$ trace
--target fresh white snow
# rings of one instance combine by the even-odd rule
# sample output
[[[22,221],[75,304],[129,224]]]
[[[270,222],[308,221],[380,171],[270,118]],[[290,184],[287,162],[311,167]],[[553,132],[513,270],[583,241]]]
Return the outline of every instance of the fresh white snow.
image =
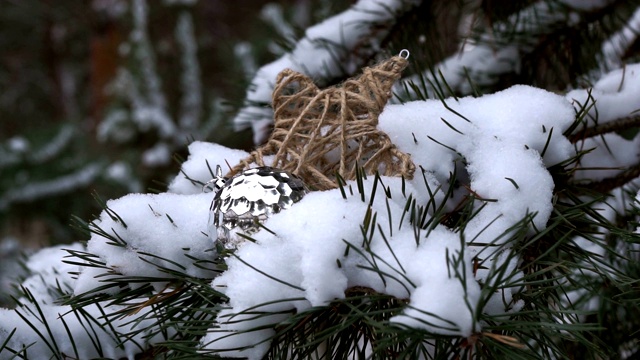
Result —
[[[544,229],[551,212],[554,184],[547,168],[575,155],[576,148],[562,134],[575,119],[574,107],[565,97],[527,86],[518,86],[478,98],[447,99],[445,103],[434,100],[387,106],[381,116],[379,125],[403,152],[410,153],[418,169],[414,178],[403,183],[401,178],[381,177],[374,193],[375,176],[367,176],[360,191],[356,182],[347,182],[345,199],[339,189],[311,192],[288,210],[272,216],[264,224],[271,232],[262,230],[253,236],[256,242],[245,242],[227,262],[229,269],[216,277],[216,269],[206,270],[194,265],[193,258],[212,260],[214,242],[207,232],[212,193],[202,193],[202,187],[218,164],[225,169],[247,156],[246,152],[204,142],[194,142],[189,146],[190,155],[165,194],[132,194],[107,202],[107,209],[92,224],[110,236],[92,235],[85,249],[118,273],[105,276],[145,276],[168,279],[172,276],[159,269],[163,267],[201,278],[213,278],[211,286],[229,297],[228,307],[219,314],[218,323],[201,341],[202,350],[217,350],[226,355],[260,359],[269,347],[270,328],[248,332],[241,331],[286,320],[286,313],[256,318],[246,315],[231,316],[253,307],[262,311],[303,310],[342,298],[349,287],[362,286],[409,301],[405,311],[391,319],[391,324],[423,329],[433,333],[466,337],[482,330],[483,324],[476,319],[479,312],[497,315],[518,310],[523,305],[513,298],[520,288],[502,287],[497,293],[483,293],[492,272],[504,268],[509,279],[519,279],[518,258],[508,245],[511,227],[531,215],[530,228]],[[104,269],[60,264],[65,253],[54,247],[32,258],[34,275],[24,283],[42,305],[57,343],[68,347],[68,335],[58,316],[71,308],[57,304],[47,287],[58,278],[68,292],[78,295],[101,288]],[[411,224],[406,205],[410,200],[427,211],[426,222],[434,215],[434,208],[443,201],[447,210],[455,208],[466,196],[475,196],[474,208],[482,210],[462,229],[451,229],[437,223],[422,229]],[[36,342],[33,354],[48,356],[52,354],[30,327],[17,317],[15,310],[0,310],[0,335],[17,329],[8,345]],[[66,315],[65,320],[77,345],[88,351],[79,357],[94,356],[90,338],[79,322]],[[134,347],[115,348],[107,355],[133,358]],[[453,171],[461,183],[455,186],[451,197],[445,197]],[[376,221],[363,230],[367,214],[375,215]],[[161,292],[167,283],[160,281],[151,285]],[[65,273],[82,270],[77,279]],[[477,306],[484,298],[489,300],[483,308]],[[474,271],[475,261],[484,265]],[[109,244],[121,238],[121,245]],[[35,306],[23,299],[24,306]],[[98,313],[98,307],[86,310]],[[239,347],[244,350],[223,351]]]

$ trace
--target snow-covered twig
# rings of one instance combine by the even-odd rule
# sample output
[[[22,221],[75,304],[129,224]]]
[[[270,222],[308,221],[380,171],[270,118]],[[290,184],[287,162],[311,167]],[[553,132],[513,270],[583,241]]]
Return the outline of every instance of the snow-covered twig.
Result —
[[[103,167],[101,164],[90,164],[72,173],[50,180],[39,182],[35,182],[29,183],[21,187],[10,189],[0,196],[0,210],[3,210],[13,203],[22,202],[32,202],[40,198],[71,192],[76,189],[87,185],[93,181],[100,173]]]
[[[394,92],[404,99],[414,99],[418,97],[418,90],[422,97],[436,97],[444,81],[455,94],[469,95],[473,93],[473,86],[490,86],[498,80],[501,75],[520,71],[522,55],[532,51],[536,42],[543,37],[551,33],[559,26],[565,27],[581,20],[580,13],[561,11],[562,5],[547,1],[539,1],[510,16],[505,22],[496,24],[493,28],[488,28],[478,35],[478,39],[469,44],[471,40],[465,39],[460,51],[443,60],[432,69],[406,78],[395,86]],[[605,2],[593,6],[606,6]]]
[[[242,65],[242,69],[246,77],[249,82],[253,77],[257,70],[257,66],[252,54],[252,45],[248,42],[242,41],[235,44],[234,49],[234,54],[237,59]]]
[[[638,7],[622,29],[615,33],[606,41],[602,45],[601,54],[598,58],[600,66],[600,72],[604,73],[605,72],[620,68],[623,64],[621,59],[624,54],[636,40],[640,34],[640,7]]]
[[[43,163],[52,159],[58,155],[71,141],[76,133],[75,128],[71,125],[67,125],[62,127],[54,137],[46,144],[31,155],[31,161],[36,164]]]
[[[640,107],[640,64],[632,64],[604,75],[589,89],[573,90],[566,94],[566,99],[572,102],[578,113],[582,109],[586,110],[582,124],[568,136],[578,149],[591,150],[580,158],[580,166],[576,172],[575,179],[580,180],[589,179],[591,186],[600,190],[611,190],[637,177],[632,168],[640,164],[640,153],[637,149],[640,145],[640,135],[629,141],[614,132],[637,126],[640,121],[638,114]]]
[[[117,108],[108,113],[98,126],[98,138],[103,141],[112,140],[119,142],[128,142],[139,132],[156,131],[159,137],[158,142],[144,151],[142,161],[146,166],[153,167],[168,164],[171,160],[171,155],[176,149],[185,145],[191,139],[204,135],[201,130],[204,108],[200,64],[198,60],[198,48],[192,15],[186,10],[181,10],[173,33],[180,51],[180,98],[175,117],[166,98],[157,69],[157,62],[152,41],[148,32],[148,6],[146,0],[135,0],[131,6],[133,25],[128,44],[122,47],[133,62],[133,69],[126,67],[120,68],[117,77],[110,87],[113,93],[123,96],[128,108]],[[192,2],[181,2],[180,5],[191,5]],[[167,5],[178,4],[175,0]],[[130,48],[131,54],[127,52]]]
[[[61,128],[52,138],[48,143],[44,144],[41,148],[31,151],[24,138],[14,138],[9,142],[20,143],[25,145],[12,146],[8,146],[9,152],[0,147],[0,169],[19,164],[24,161],[31,164],[40,164],[50,160],[57,156],[71,141],[75,133],[75,128],[71,125],[66,125]]]
[[[191,16],[187,11],[180,14],[175,31],[176,38],[181,49],[181,62],[182,66],[181,83],[181,91],[180,112],[178,124],[182,132],[193,135],[198,127],[202,114],[202,87],[200,79],[201,75],[199,63],[197,57],[197,47],[194,30],[193,20]]]
[[[167,110],[167,102],[161,87],[161,82],[156,69],[156,59],[147,30],[148,8],[145,0],[135,0],[132,5],[132,10],[134,29],[131,34],[130,39],[133,46],[134,56],[138,63],[142,74],[140,83],[133,81],[133,76],[129,73],[130,83],[128,96],[133,108],[133,120],[143,129],[156,128],[162,137],[167,138],[175,133],[176,128]]]

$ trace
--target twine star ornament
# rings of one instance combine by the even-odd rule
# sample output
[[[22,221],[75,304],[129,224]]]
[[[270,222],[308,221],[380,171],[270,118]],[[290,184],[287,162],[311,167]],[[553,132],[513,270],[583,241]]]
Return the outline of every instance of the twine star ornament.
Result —
[[[341,84],[320,90],[309,77],[286,68],[278,75],[272,97],[272,104],[274,111],[274,128],[267,142],[255,150],[230,171],[226,176],[233,176],[254,163],[265,167],[265,156],[274,155],[270,166],[290,172],[303,179],[310,188],[318,190],[332,189],[339,186],[336,174],[346,181],[356,179],[357,168],[361,168],[365,174],[372,175],[377,172],[381,175],[412,178],[415,168],[409,154],[401,152],[391,141],[388,135],[377,128],[379,115],[392,95],[391,89],[407,65],[408,51],[404,50],[400,54],[371,67],[364,68],[360,76],[347,80]]]

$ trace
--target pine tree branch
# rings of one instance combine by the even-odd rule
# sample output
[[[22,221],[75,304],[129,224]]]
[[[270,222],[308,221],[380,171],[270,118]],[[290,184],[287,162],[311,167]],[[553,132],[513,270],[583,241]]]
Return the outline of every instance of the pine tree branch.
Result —
[[[352,297],[369,296],[389,296],[386,294],[380,293],[371,288],[367,287],[359,286],[353,286],[345,290],[345,296],[348,298]],[[409,303],[409,298],[395,298],[400,302],[405,303]]]
[[[569,136],[569,139],[572,144],[576,143],[587,138],[607,133],[625,130],[634,127],[640,126],[640,113],[639,115],[626,117],[602,124],[596,125],[592,127],[587,127]]]
[[[626,184],[640,176],[640,163],[637,163],[624,171],[615,176],[603,179],[603,180],[589,182],[582,185],[585,188],[602,193],[607,193]]]

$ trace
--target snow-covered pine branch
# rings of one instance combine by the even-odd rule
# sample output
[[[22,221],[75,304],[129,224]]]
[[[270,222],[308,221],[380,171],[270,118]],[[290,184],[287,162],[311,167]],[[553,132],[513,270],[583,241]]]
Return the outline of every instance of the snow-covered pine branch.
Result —
[[[218,165],[226,169],[247,157],[247,152],[204,141],[191,142],[188,157],[166,192],[130,195],[100,203],[104,211],[92,221],[75,220],[89,241],[44,249],[26,261],[27,278],[18,281],[16,309],[0,309],[0,358],[49,358],[246,357],[251,359],[302,358],[563,358],[579,356],[634,358],[640,351],[638,344],[640,301],[638,297],[640,189],[638,64],[624,65],[622,50],[632,50],[637,13],[623,20],[627,25],[602,35],[608,42],[596,46],[605,58],[596,60],[619,68],[595,80],[595,86],[561,95],[521,84],[483,97],[447,97],[447,85],[456,95],[472,93],[467,74],[478,85],[492,84],[494,74],[517,71],[521,59],[541,37],[602,16],[601,10],[624,2],[563,0],[558,2],[536,2],[515,13],[502,14],[505,21],[480,26],[477,41],[424,75],[439,92],[438,99],[387,105],[377,125],[399,150],[409,154],[417,169],[413,179],[362,174],[336,189],[310,192],[291,208],[268,217],[260,231],[245,240],[237,250],[227,250],[216,240],[211,218],[212,194],[201,191]],[[127,104],[116,108],[102,123],[98,133],[117,142],[131,140],[138,130],[154,130],[161,137],[140,156],[147,165],[162,164],[185,138],[185,130],[201,129],[205,135],[222,119],[223,101],[215,98],[206,116],[193,19],[185,9],[194,0],[165,0],[181,9],[174,35],[181,51],[180,94],[177,111],[170,110],[149,34],[147,2],[138,0],[133,3],[132,67],[122,72],[120,94]],[[258,71],[236,124],[251,124],[257,137],[265,136],[270,110],[263,108],[271,99],[271,82],[282,67],[293,67],[325,83],[351,74],[376,52],[400,15],[419,1],[360,0],[350,9],[310,28],[292,51]],[[129,183],[133,192],[142,189],[121,160],[107,168],[106,175]],[[9,141],[12,157],[30,152],[23,137]],[[291,41],[294,28],[284,25],[279,32]],[[279,18],[278,8],[271,8],[271,20]],[[505,35],[505,27],[517,33],[513,39]],[[55,152],[62,140],[47,148]]]
[[[587,110],[582,122],[575,130],[571,138],[578,150],[589,151],[580,158],[580,167],[575,174],[575,180],[587,180],[594,182],[609,178],[613,178],[627,169],[634,166],[640,166],[640,135],[636,134],[632,139],[626,139],[613,130],[624,130],[614,126],[610,131],[603,133],[608,124],[627,119],[627,129],[634,125],[633,119],[637,118],[640,110],[640,64],[632,64],[606,74],[594,84],[592,88],[584,90],[574,90],[567,93],[566,98],[573,103],[576,110],[583,108]],[[590,133],[590,129],[600,129],[599,132]]]
[[[599,59],[600,63],[600,73],[605,73],[623,67],[624,63],[622,59],[623,55],[627,52],[632,44],[637,40],[640,33],[640,7],[635,10],[635,11],[624,27],[614,34],[606,41],[602,43],[601,55]]]
[[[104,165],[99,163],[91,163],[69,174],[46,180],[29,182],[6,191],[0,195],[0,210],[6,210],[12,203],[31,202],[43,198],[61,194],[69,193],[78,188],[85,187],[93,181],[100,175]]]
[[[172,152],[183,146],[191,138],[203,138],[211,133],[212,124],[203,122],[204,105],[200,63],[197,56],[198,48],[192,15],[186,10],[181,11],[174,29],[174,35],[180,54],[180,95],[178,109],[174,118],[157,68],[158,62],[153,43],[148,30],[149,9],[146,0],[136,0],[130,5],[133,25],[128,42],[120,47],[124,56],[134,63],[133,71],[128,67],[121,67],[115,80],[110,86],[111,93],[124,98],[126,108],[118,107],[111,110],[98,125],[98,139],[104,142],[124,143],[131,140],[138,132],[144,133],[155,131],[159,138],[155,144],[142,153],[141,160],[148,167],[165,166],[171,162]]]
[[[478,29],[470,29],[463,37],[458,51],[426,71],[405,78],[395,86],[394,92],[403,99],[435,98],[446,96],[441,89],[450,89],[455,94],[466,96],[474,93],[474,87],[489,87],[497,82],[502,75],[521,72],[522,57],[534,50],[539,41],[558,30],[585,21],[586,11],[592,11],[610,5],[610,1],[596,1],[587,8],[576,6],[574,12],[559,11],[566,5],[559,2],[537,1],[509,17],[506,21],[495,24],[484,24]]]
[[[61,127],[57,132],[49,141],[37,149],[32,149],[27,139],[20,137],[15,137],[8,140],[6,144],[0,145],[0,169],[17,165],[24,161],[30,164],[41,164],[56,157],[69,145],[77,131],[72,125],[67,125]]]
[[[361,286],[408,301],[408,306],[390,321],[389,325],[466,338],[482,331],[481,317],[516,312],[524,305],[515,299],[521,288],[507,285],[520,277],[519,258],[513,247],[524,228],[531,232],[543,230],[552,210],[553,181],[547,169],[574,155],[573,147],[561,133],[573,123],[573,108],[562,97],[531,87],[517,87],[480,98],[448,99],[446,104],[433,100],[388,106],[379,122],[401,150],[411,153],[421,171],[413,180],[384,177],[371,177],[346,184],[344,192],[339,189],[311,193],[291,209],[269,219],[264,225],[270,230],[259,232],[226,261],[229,269],[213,280],[212,288],[229,298],[229,307],[221,312],[202,342],[202,351],[260,359],[269,349],[269,339],[275,334],[272,327],[287,319],[286,310],[300,312],[344,298],[346,289]],[[207,251],[214,246],[206,235],[211,194],[201,193],[199,184],[212,176],[210,166],[236,162],[247,153],[211,144],[193,143],[189,160],[170,188],[173,193],[150,195],[131,195],[106,203],[107,208],[90,228],[95,228],[85,252],[96,255],[99,266],[86,265],[70,283],[74,295],[106,293],[115,297],[124,287],[133,290],[146,285],[134,279],[166,279],[173,271],[197,277],[212,277],[193,260],[214,261],[215,252]],[[449,228],[441,224],[441,209],[452,211],[462,204],[468,207],[470,217],[464,226]],[[18,325],[7,346],[18,350],[23,343],[40,342],[40,335],[27,325]],[[90,348],[91,337],[83,337],[75,327],[72,331],[77,347]],[[165,281],[150,281],[159,296],[169,284]],[[257,318],[240,314],[253,308],[268,314]],[[57,329],[55,342],[62,347],[67,333]],[[11,310],[2,310],[0,317],[13,317]],[[497,293],[482,291],[483,286],[501,290]],[[49,311],[68,311],[68,307],[52,307]],[[260,331],[242,332],[260,326],[268,326]],[[65,326],[51,319],[48,326]],[[39,283],[31,292],[45,291]],[[51,354],[50,349],[42,348],[38,354]],[[13,325],[3,328],[4,333],[13,332]],[[154,345],[155,337],[142,347]],[[135,330],[156,333],[154,329]]]

